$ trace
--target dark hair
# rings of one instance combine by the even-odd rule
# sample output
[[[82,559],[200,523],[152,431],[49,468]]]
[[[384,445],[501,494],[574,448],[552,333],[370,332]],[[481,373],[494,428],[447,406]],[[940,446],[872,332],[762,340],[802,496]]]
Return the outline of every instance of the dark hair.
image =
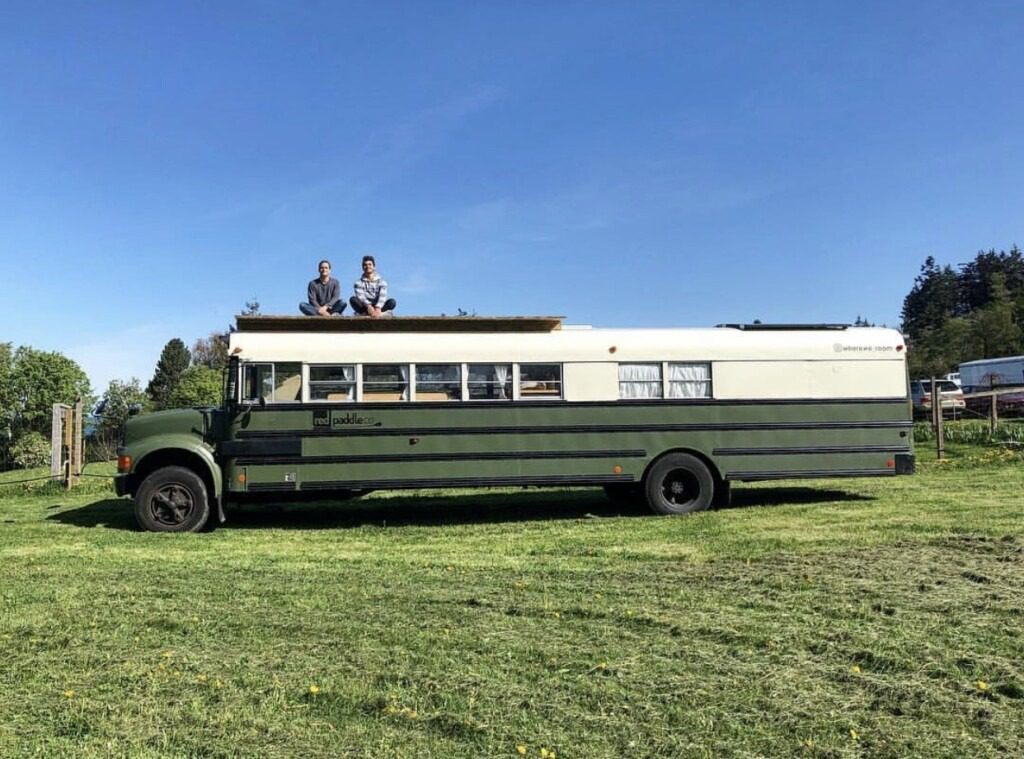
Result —
[[[329,266],[327,267],[333,268],[331,263],[330,261],[326,259],[322,259],[318,264],[318,268],[319,270],[319,266],[325,263]]]
[[[363,255],[361,263],[364,263],[368,261],[373,262],[375,266],[376,265],[375,258],[371,255]]]

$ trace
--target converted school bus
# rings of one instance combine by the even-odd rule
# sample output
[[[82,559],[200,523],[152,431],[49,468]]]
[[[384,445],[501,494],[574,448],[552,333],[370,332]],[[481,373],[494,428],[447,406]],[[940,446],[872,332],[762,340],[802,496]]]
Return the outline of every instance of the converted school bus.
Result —
[[[231,334],[223,404],[220,408],[171,411],[130,418],[124,428],[116,490],[132,496],[139,525],[157,531],[199,530],[214,512],[223,522],[225,501],[349,497],[374,489],[504,486],[603,486],[612,497],[644,499],[656,513],[681,515],[727,499],[731,482],[796,478],[889,476],[914,472],[905,352],[902,335],[894,330],[833,325],[725,325],[704,329],[605,329],[565,326],[558,317],[397,317],[389,319],[281,317],[238,317],[239,331]]]

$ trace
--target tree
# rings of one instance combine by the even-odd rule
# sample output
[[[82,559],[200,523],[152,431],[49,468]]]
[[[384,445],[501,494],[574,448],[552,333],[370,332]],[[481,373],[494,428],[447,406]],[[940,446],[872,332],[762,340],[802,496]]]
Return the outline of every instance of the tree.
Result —
[[[241,315],[246,316],[257,316],[261,315],[260,308],[260,304],[255,294],[251,299],[245,302],[245,307],[243,310]]]
[[[972,354],[972,320],[968,317],[955,317],[946,320],[940,328],[927,331],[914,341],[908,353],[909,370],[912,378],[940,377],[956,369],[959,363],[978,357]]]
[[[15,438],[28,431],[35,431],[49,438],[52,421],[52,406],[57,403],[72,405],[80,398],[89,407],[92,401],[88,377],[76,362],[58,353],[41,351],[23,345],[14,352],[10,368],[9,381],[11,430]]]
[[[106,440],[116,439],[121,426],[128,417],[130,409],[134,406],[145,407],[148,401],[148,397],[141,387],[139,379],[133,377],[128,381],[111,380],[100,402],[97,413],[102,417],[97,429],[97,435]]]
[[[1013,303],[1006,285],[1006,278],[1000,271],[991,276],[989,284],[990,300],[986,305],[974,312],[972,316],[971,343],[979,354],[973,358],[995,358],[1014,355],[1024,349],[1021,327],[1015,321]]]
[[[152,400],[154,408],[159,409],[167,408],[168,400],[178,383],[183,372],[188,368],[191,361],[191,355],[180,338],[172,338],[165,346],[157,363],[154,375],[147,387],[146,392]]]
[[[167,408],[186,408],[208,406],[218,406],[222,398],[222,372],[202,365],[197,365],[189,368],[182,374],[179,381],[169,397]]]
[[[198,338],[192,347],[192,360],[194,365],[205,366],[219,371],[225,368],[228,362],[228,333],[211,332],[207,338]]]
[[[994,275],[1001,275],[1003,284],[1010,296],[1010,300],[1014,300],[1016,296],[1024,294],[1024,255],[1017,246],[1013,246],[1009,252],[1001,251],[997,253],[994,249],[987,251],[979,251],[974,260],[961,266],[959,277],[960,300],[962,309],[967,313],[983,308],[994,299],[993,280]]]
[[[939,267],[932,256],[928,256],[909,294],[905,297],[901,314],[903,334],[915,341],[927,331],[941,328],[946,319],[960,315],[959,285],[957,275],[949,265]]]
[[[0,436],[6,437],[9,431],[13,409],[13,395],[10,380],[13,363],[13,352],[11,343],[0,343]]]

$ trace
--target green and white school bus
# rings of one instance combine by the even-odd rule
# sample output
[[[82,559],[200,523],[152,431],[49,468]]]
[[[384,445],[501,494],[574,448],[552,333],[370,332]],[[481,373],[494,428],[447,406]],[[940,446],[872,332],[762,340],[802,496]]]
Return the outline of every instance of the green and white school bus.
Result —
[[[375,489],[504,486],[603,486],[612,498],[640,498],[661,515],[690,513],[727,499],[731,482],[799,478],[889,476],[914,472],[904,340],[897,330],[836,325],[725,325],[703,329],[605,329],[565,326],[558,317],[396,317],[391,319],[282,317],[238,317],[239,331],[231,333],[224,402],[220,408],[167,411],[128,419],[119,453],[117,493],[132,496],[139,525],[157,531],[198,531],[214,513],[223,522],[225,503],[255,499],[344,498]]]

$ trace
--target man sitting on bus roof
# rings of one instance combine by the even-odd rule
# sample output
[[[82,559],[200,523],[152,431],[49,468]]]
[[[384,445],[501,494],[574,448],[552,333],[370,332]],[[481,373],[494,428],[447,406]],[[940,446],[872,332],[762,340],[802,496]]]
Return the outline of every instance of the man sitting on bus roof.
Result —
[[[362,277],[354,283],[355,294],[348,300],[356,315],[368,316],[376,318],[387,315],[391,316],[396,304],[395,299],[387,297],[387,282],[377,274],[375,267],[375,258],[371,255],[365,255],[362,259]]]
[[[309,282],[308,289],[308,302],[299,304],[300,311],[304,314],[310,316],[321,316],[342,315],[346,304],[341,298],[339,281],[331,276],[331,263],[325,259],[318,263],[319,277]]]

